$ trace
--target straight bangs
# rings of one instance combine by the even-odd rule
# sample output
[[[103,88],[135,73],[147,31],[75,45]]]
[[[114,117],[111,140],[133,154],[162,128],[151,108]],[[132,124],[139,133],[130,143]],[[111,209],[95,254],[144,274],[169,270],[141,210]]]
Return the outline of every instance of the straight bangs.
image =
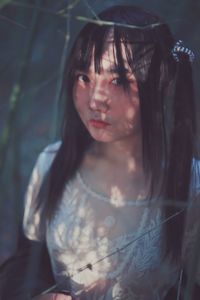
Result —
[[[74,47],[72,50],[72,54],[70,57],[71,75],[75,80],[75,74],[77,70],[81,71],[88,72],[93,59],[94,60],[95,72],[100,74],[101,66],[101,62],[102,56],[106,48],[106,45],[111,28],[106,26],[102,26],[102,27],[89,23],[82,30],[78,38],[75,43]]]
[[[88,23],[82,30],[71,52],[70,59],[68,63],[68,83],[70,80],[70,86],[71,88],[75,79],[77,70],[86,72],[87,73],[92,62],[94,62],[95,72],[100,74],[101,68],[101,62],[103,54],[109,42],[113,44],[113,54],[115,66],[124,88],[128,89],[127,73],[125,63],[126,63],[136,78],[138,83],[144,83],[149,78],[149,72],[153,56],[159,51],[163,51],[163,62],[159,69],[160,73],[159,80],[161,84],[168,84],[170,80],[170,72],[168,64],[168,58],[166,55],[166,44],[160,45],[158,38],[158,31],[162,31],[166,25],[159,23],[154,28],[150,27],[142,28],[144,27],[128,28],[121,26],[111,26],[105,25],[101,26],[96,24]],[[173,43],[171,40],[169,47],[170,48]],[[124,58],[124,53],[125,55],[125,61]]]
[[[113,55],[115,65],[124,88],[128,87],[126,76],[126,70],[124,62],[124,55],[125,53],[127,63],[134,74],[138,83],[143,83],[148,80],[150,68],[153,56],[157,55],[158,50],[162,52],[162,58],[164,62],[160,69],[160,78],[161,82],[168,82],[168,76],[169,74],[167,65],[174,40],[167,25],[157,16],[136,6],[128,6],[119,5],[111,7],[99,14],[99,19],[106,24],[97,24],[96,21],[85,25],[79,34],[76,40],[69,56],[69,60],[66,65],[67,71],[64,73],[69,77],[64,81],[70,84],[67,87],[70,98],[72,96],[71,92],[75,81],[75,74],[77,70],[83,71],[87,72],[93,60],[96,72],[99,73],[101,69],[101,64],[102,56],[109,41],[113,44]]]
[[[105,51],[109,43],[113,44],[113,49],[114,65],[125,89],[128,87],[126,76],[126,71],[125,64],[122,53],[122,44],[124,39],[120,33],[120,30],[116,30],[116,28],[111,26],[101,26],[94,24],[88,23],[83,29],[78,38],[72,51],[72,55],[70,60],[69,69],[69,78],[71,82],[75,82],[76,78],[76,71],[82,71],[87,73],[92,63],[94,63],[95,72],[100,73],[102,69],[102,58]],[[127,45],[125,45],[126,53],[127,57],[131,57],[129,49]]]

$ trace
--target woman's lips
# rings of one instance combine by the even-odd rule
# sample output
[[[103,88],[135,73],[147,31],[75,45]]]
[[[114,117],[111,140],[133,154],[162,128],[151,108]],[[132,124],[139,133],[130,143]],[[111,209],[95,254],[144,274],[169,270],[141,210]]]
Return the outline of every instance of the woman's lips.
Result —
[[[89,120],[89,124],[96,128],[104,128],[110,125],[110,124],[101,120],[91,119]]]

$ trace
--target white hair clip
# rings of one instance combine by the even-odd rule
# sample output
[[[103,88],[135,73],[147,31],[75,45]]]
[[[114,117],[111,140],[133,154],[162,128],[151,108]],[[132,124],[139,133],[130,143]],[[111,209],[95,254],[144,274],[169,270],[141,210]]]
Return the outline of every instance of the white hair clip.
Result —
[[[174,58],[178,63],[179,61],[178,53],[180,53],[180,52],[188,55],[189,57],[189,61],[192,62],[194,61],[195,57],[194,53],[189,49],[183,45],[183,41],[181,40],[180,40],[176,42],[172,50],[172,54]]]

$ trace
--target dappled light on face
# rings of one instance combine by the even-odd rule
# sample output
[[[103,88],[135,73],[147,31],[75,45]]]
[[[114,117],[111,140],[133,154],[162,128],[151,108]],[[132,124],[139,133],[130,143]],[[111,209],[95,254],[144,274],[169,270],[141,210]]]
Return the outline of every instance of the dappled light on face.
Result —
[[[102,121],[106,121],[107,119],[107,114],[103,112],[101,112],[100,117]]]
[[[125,48],[126,46],[122,44],[122,61],[124,72],[121,71],[122,67],[117,60],[117,52],[114,44],[109,42],[105,44],[105,48],[102,54],[99,67],[96,69],[96,62],[93,51],[89,68],[85,71],[77,71],[77,81],[74,90],[74,103],[81,120],[91,135],[96,141],[103,142],[111,142],[126,138],[134,138],[134,135],[140,133],[140,104],[138,92],[138,87],[136,78],[127,60]]]
[[[132,120],[132,119],[134,116],[134,109],[129,108],[126,113],[126,116],[128,120]]]

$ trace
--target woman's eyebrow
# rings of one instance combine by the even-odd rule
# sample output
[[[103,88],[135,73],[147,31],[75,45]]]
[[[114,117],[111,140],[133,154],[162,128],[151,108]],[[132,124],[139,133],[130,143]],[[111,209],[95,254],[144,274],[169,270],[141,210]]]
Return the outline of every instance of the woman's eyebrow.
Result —
[[[80,69],[76,69],[74,73],[76,74],[81,73],[88,74],[89,72],[87,70],[79,68]]]
[[[99,72],[96,73],[98,73],[107,72],[105,73],[116,74],[120,74],[122,70],[119,66],[115,65],[113,65],[109,66],[110,67],[103,69],[105,68],[100,67],[100,68]],[[79,73],[80,72],[86,74],[92,73],[92,70],[91,69],[85,70],[80,68],[76,70],[75,73]],[[124,67],[123,70],[125,73],[126,74],[132,74],[132,73],[128,68]]]
[[[106,72],[111,73],[115,73],[120,74],[122,70],[121,69],[119,66],[113,65],[109,67],[106,71]],[[123,70],[125,73],[131,73],[130,70],[124,67]]]

